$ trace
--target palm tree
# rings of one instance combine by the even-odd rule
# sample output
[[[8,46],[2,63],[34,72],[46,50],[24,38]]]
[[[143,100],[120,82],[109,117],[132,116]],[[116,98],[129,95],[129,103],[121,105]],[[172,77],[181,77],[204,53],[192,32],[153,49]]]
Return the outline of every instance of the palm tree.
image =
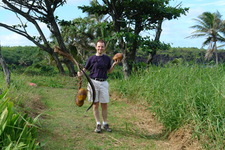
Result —
[[[217,44],[217,42],[225,42],[224,36],[223,38],[221,35],[222,31],[225,25],[223,20],[221,19],[222,15],[217,11],[216,13],[205,12],[199,16],[198,17],[197,19],[194,19],[197,23],[198,24],[190,27],[197,30],[193,32],[191,36],[188,36],[191,38],[206,37],[206,40],[203,42],[202,47],[209,45],[208,49],[205,55],[206,60],[210,59],[215,51],[216,60],[216,64],[218,64]]]

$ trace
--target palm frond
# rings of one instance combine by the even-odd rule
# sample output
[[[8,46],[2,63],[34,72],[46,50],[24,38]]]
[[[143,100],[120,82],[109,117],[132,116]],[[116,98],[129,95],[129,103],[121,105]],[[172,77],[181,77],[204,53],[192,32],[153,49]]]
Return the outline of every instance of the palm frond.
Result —
[[[195,38],[207,36],[203,33],[198,33],[200,34],[194,34],[190,36],[186,37],[187,38]]]
[[[219,42],[223,42],[221,43],[225,42],[225,38],[222,36],[218,34],[217,37],[217,41]]]
[[[189,28],[196,29],[199,31],[206,32],[208,31],[208,28],[203,27],[205,26],[198,25],[194,25]]]
[[[216,47],[219,48],[224,47],[225,45],[225,44],[223,44],[219,46]]]
[[[213,38],[209,37],[203,42],[202,47],[203,47],[207,45],[211,45],[209,44],[213,41],[211,39]]]
[[[197,22],[199,24],[203,26],[205,26],[207,24],[202,20],[194,18],[193,20]]]

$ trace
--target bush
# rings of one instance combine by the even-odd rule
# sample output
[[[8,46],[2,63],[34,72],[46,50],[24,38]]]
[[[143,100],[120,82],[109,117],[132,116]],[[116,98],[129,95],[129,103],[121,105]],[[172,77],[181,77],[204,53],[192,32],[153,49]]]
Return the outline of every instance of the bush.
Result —
[[[3,93],[0,97],[0,142],[0,148],[2,149],[6,149],[10,150],[11,149],[16,149],[33,150],[37,148],[38,148],[38,144],[36,141],[36,135],[37,133],[35,124],[37,120],[37,118],[33,119],[28,117],[27,114],[23,115],[20,114],[15,111],[13,104],[10,100],[5,98],[6,93]]]

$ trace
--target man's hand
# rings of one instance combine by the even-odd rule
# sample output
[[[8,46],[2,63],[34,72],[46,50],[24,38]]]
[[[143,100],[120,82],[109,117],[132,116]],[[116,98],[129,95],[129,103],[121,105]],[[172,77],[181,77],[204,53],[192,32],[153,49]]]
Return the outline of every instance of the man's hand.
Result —
[[[84,67],[83,70],[83,71],[80,71],[77,72],[77,76],[80,77],[83,75],[83,72],[84,71],[85,73],[86,69]]]
[[[113,67],[114,66],[118,64],[121,62],[118,58],[117,61],[116,59],[113,63]]]
[[[121,61],[117,59],[117,60],[114,61],[111,67],[108,71],[108,73],[111,73],[113,70],[115,65],[116,65],[121,62]]]
[[[84,74],[80,71],[78,71],[77,74],[78,77],[80,77]]]

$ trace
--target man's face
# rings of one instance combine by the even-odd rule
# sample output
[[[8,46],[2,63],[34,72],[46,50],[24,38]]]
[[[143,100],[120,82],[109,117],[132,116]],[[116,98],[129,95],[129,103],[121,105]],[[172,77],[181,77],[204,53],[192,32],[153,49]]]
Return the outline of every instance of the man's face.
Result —
[[[103,54],[103,53],[105,49],[105,44],[101,42],[98,42],[96,46],[96,50],[98,54]]]

